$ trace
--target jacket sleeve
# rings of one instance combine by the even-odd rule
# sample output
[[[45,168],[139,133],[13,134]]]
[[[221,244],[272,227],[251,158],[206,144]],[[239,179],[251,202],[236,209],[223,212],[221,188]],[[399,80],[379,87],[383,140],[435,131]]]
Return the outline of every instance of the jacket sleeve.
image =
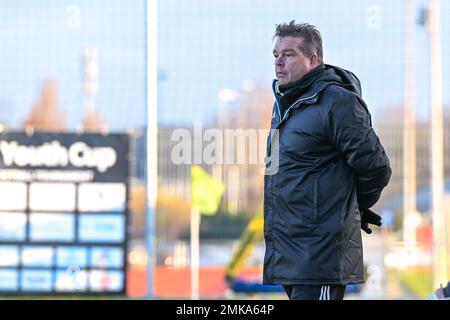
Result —
[[[346,162],[352,170],[357,180],[357,195],[359,207],[362,210],[372,207],[378,200],[384,187],[388,184],[391,176],[391,170],[389,160],[385,151],[371,125],[371,118],[366,106],[359,98],[351,94],[344,94],[335,100],[328,113],[327,118],[327,126],[329,130],[329,135],[332,143],[346,159]]]

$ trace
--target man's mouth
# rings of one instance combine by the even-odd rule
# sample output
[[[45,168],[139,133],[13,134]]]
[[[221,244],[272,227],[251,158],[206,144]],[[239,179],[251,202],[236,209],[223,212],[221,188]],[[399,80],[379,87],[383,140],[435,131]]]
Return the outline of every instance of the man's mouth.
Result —
[[[286,73],[280,72],[276,72],[276,76],[279,77],[283,77],[287,74]]]

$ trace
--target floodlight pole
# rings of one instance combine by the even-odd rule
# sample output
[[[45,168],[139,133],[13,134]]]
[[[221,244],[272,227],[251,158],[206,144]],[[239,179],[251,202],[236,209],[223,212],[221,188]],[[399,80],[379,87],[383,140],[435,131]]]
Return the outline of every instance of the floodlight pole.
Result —
[[[414,102],[415,96],[415,61],[414,38],[414,23],[415,3],[411,0],[404,0],[405,9],[404,20],[404,115],[403,138],[403,171],[404,175],[403,184],[404,193],[403,200],[403,240],[405,248],[412,249],[416,246],[416,229],[419,217],[416,208],[416,125],[415,106]]]
[[[431,84],[431,105],[432,111],[431,128],[432,150],[431,154],[432,184],[433,235],[433,289],[439,288],[440,284],[445,285],[448,280],[447,275],[447,248],[445,233],[446,233],[444,195],[445,191],[444,186],[444,139],[443,116],[442,68],[442,54],[440,30],[439,0],[429,0],[429,22],[430,44],[430,62]]]
[[[147,172],[147,206],[146,233],[147,263],[147,298],[154,298],[154,288],[153,283],[155,263],[155,219],[157,192],[157,98],[157,5],[157,0],[146,0],[147,24],[147,85],[147,133],[146,138]]]

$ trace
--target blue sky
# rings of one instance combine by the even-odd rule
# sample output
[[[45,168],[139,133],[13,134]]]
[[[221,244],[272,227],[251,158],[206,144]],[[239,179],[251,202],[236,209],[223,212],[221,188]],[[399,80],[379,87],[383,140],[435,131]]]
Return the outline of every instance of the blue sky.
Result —
[[[159,5],[159,48],[158,52],[159,66],[167,76],[160,84],[161,104],[160,121],[181,123],[197,118],[213,118],[218,107],[217,94],[221,88],[241,89],[243,79],[260,81],[269,85],[273,77],[272,38],[275,24],[294,19],[316,25],[323,34],[325,62],[349,69],[356,73],[362,82],[364,97],[373,113],[402,104],[403,94],[403,1],[343,0],[336,1],[324,0],[246,1],[229,0],[221,1],[194,0],[188,1],[166,0]],[[424,118],[429,117],[428,58],[428,34],[424,27],[416,25],[416,70],[418,91],[416,95],[418,116]],[[450,14],[448,1],[441,1],[443,35],[450,33]],[[379,9],[379,28],[367,27],[373,5]],[[447,60],[444,59],[444,87],[448,84],[449,70]],[[444,57],[449,55],[449,41],[447,36],[444,40]],[[194,110],[188,116],[183,113],[184,109]],[[427,2],[417,0],[418,9]],[[447,103],[449,97],[447,92],[444,98]]]
[[[146,63],[145,58],[146,39],[145,20],[145,2],[141,0],[129,0],[125,2],[120,0],[89,1],[85,0],[70,1],[64,0],[2,0],[0,6],[0,42],[2,46],[0,52],[0,110],[3,114],[0,118],[13,126],[19,126],[32,104],[37,100],[42,83],[48,77],[54,78],[58,84],[61,104],[66,112],[69,120],[69,127],[73,128],[81,122],[83,117],[83,109],[81,103],[81,55],[85,47],[98,47],[100,68],[99,81],[99,89],[96,99],[97,108],[106,118],[112,129],[122,129],[131,126],[144,126],[145,118]],[[73,22],[75,18],[73,6],[79,7],[79,27]]]
[[[165,0],[158,3],[158,71],[164,76],[159,83],[159,121],[161,125],[188,125],[197,120],[213,119],[219,107],[218,92],[221,88],[241,90],[243,81],[250,80],[270,85],[273,76],[272,39],[275,24],[293,19],[314,24],[321,30],[324,41],[325,62],[349,69],[356,73],[362,82],[364,98],[374,114],[389,107],[401,105],[403,92],[403,0],[320,0],[248,1],[228,0],[217,1],[197,0]],[[83,115],[81,100],[81,55],[84,47],[94,46],[99,49],[100,77],[96,104],[114,130],[144,126],[146,118],[145,0],[38,0],[2,0],[0,6],[0,120],[13,127],[20,125],[33,103],[37,100],[42,83],[49,76],[58,81],[60,101],[69,119],[69,127],[73,128],[81,122]],[[428,36],[426,28],[416,25],[416,40],[417,110],[419,116],[426,119],[429,115],[429,85]],[[450,5],[448,1],[441,1],[442,35],[450,34]],[[450,42],[446,36],[443,40],[444,74],[444,87],[448,87],[450,72],[448,61]],[[379,28],[368,28],[372,7],[380,11]],[[79,29],[69,23],[73,17],[73,6],[79,9]],[[418,8],[426,5],[426,0],[416,0]],[[449,95],[444,88],[444,101],[449,104]]]

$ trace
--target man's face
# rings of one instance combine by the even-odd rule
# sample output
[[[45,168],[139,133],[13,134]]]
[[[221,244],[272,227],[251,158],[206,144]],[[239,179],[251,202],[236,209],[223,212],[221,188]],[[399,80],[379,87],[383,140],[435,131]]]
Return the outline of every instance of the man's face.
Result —
[[[274,63],[275,65],[275,73],[280,85],[285,85],[300,79],[301,78],[315,67],[312,62],[310,57],[306,57],[299,49],[304,39],[297,37],[286,36],[288,37],[282,37],[277,39],[273,52],[275,59]]]

